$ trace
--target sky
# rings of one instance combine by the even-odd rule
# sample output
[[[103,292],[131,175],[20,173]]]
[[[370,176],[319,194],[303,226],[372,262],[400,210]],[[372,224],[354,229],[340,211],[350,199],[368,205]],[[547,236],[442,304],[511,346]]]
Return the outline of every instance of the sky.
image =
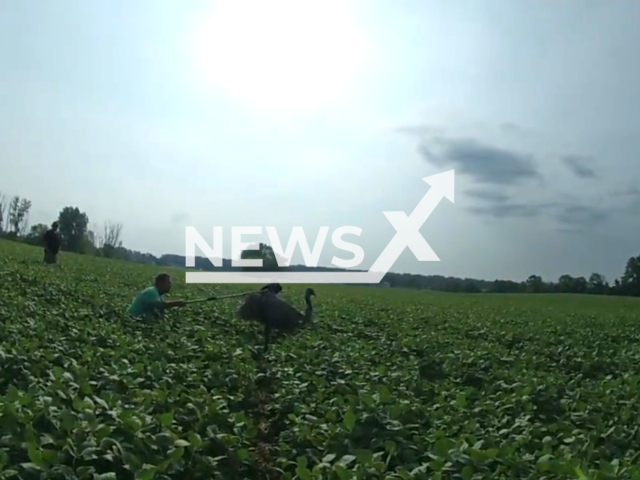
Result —
[[[64,206],[79,206],[98,232],[106,220],[123,224],[122,238],[126,247],[155,254],[185,254],[185,226],[193,226],[210,242],[214,226],[224,226],[224,257],[230,257],[231,226],[276,226],[284,247],[294,226],[302,226],[312,247],[320,227],[358,226],[362,235],[343,238],[364,248],[363,270],[369,268],[396,232],[382,211],[412,211],[430,187],[420,179],[455,168],[455,204],[444,198],[420,230],[441,262],[419,262],[407,247],[390,271],[478,278],[523,280],[533,273],[554,281],[562,274],[585,275],[598,271],[611,280],[622,275],[628,257],[640,255],[640,155],[640,30],[640,1],[484,0],[276,1],[151,0],[95,2],[68,0],[52,2],[0,0],[0,192],[32,200],[31,223],[50,223]],[[351,255],[332,246],[329,233],[319,263],[328,267],[333,256],[348,259]],[[243,241],[268,240],[266,233]],[[291,262],[302,263],[298,248]]]

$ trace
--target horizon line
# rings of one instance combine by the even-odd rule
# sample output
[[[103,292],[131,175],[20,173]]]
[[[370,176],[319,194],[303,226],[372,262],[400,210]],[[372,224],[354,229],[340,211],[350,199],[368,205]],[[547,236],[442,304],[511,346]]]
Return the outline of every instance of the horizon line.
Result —
[[[219,283],[242,284],[251,284],[262,283],[266,281],[273,283],[284,283],[337,284],[376,284],[380,283],[386,274],[381,272],[350,272],[347,271],[343,272],[185,272],[185,283]]]

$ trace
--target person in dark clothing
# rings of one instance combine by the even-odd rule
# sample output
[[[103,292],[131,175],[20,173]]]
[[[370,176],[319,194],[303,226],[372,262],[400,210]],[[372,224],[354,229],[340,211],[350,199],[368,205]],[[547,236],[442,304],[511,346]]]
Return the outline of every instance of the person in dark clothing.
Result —
[[[50,229],[46,231],[43,238],[44,242],[44,262],[50,264],[56,263],[57,259],[57,255],[59,252],[61,243],[60,238],[58,233],[58,229],[59,225],[57,221],[52,224]]]

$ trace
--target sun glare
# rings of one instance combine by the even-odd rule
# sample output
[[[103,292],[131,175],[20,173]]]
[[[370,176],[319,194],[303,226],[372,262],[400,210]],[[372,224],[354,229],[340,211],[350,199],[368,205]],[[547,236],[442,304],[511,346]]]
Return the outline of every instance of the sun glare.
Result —
[[[203,23],[201,30],[196,34],[195,51],[197,65],[206,80],[253,104],[272,109],[298,110],[321,106],[345,94],[350,79],[365,58],[365,44],[355,25],[351,22],[346,2],[338,0],[229,0],[214,2],[214,14]]]

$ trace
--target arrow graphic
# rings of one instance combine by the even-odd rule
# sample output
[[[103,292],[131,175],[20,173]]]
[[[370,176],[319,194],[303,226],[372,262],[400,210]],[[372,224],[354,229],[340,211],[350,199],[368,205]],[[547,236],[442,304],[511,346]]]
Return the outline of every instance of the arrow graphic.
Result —
[[[419,231],[425,222],[444,197],[454,203],[454,170],[422,178],[431,187],[408,217],[405,212],[399,211],[382,212],[396,230],[395,235],[367,272],[251,272],[186,272],[186,283],[237,283],[254,284],[266,282],[274,283],[345,284],[349,283],[366,284],[375,284],[380,282],[407,246],[419,261],[441,261]]]
[[[396,234],[369,270],[369,273],[387,273],[407,246],[419,261],[441,261],[419,231],[425,222],[444,197],[454,203],[454,169],[442,173],[422,178],[431,187],[408,217],[405,212],[399,211],[383,212],[389,221],[396,230]]]

